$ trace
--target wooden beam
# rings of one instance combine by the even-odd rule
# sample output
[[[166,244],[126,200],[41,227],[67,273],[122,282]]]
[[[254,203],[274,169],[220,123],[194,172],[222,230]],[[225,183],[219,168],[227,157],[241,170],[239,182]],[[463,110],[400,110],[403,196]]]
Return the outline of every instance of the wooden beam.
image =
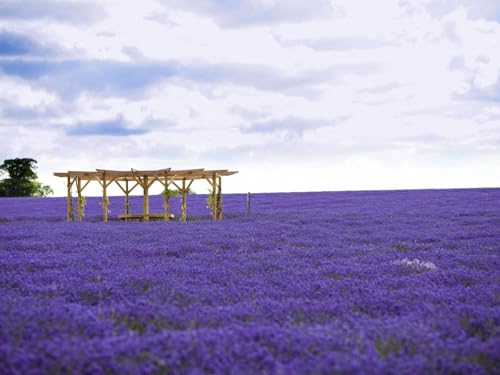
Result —
[[[222,220],[223,217],[222,212],[222,197],[221,184],[222,178],[220,175],[218,178],[218,182],[217,201],[217,218],[218,220]]]
[[[148,182],[148,178],[150,178],[146,175],[144,176],[143,177],[143,207],[144,221],[149,221],[149,197],[148,190],[150,185]]]
[[[91,181],[93,180],[87,180],[86,182],[81,189],[82,193],[86,186],[91,182],[89,181]]]
[[[108,176],[123,177],[129,177],[140,176],[140,177],[144,176],[153,177],[158,176],[162,176],[166,170],[166,172],[170,172],[170,168],[155,170],[137,170],[132,168],[131,170],[127,171],[108,170],[100,169],[96,169],[97,173],[105,172]]]
[[[103,218],[103,222],[107,222],[108,220],[108,202],[109,204],[107,193],[106,173],[104,172],[103,171],[102,178],[102,183],[103,195],[102,206]]]
[[[68,174],[67,179],[67,220],[68,222],[73,221],[73,213],[72,202],[71,189],[72,185],[71,178]]]
[[[102,179],[102,175],[101,177],[97,177],[97,179],[96,179],[99,183],[101,186],[102,187],[103,187],[103,183],[101,179]]]
[[[186,187],[186,180],[187,179],[183,178],[182,183],[182,187],[181,192],[182,196],[181,213],[181,218],[183,221],[187,221],[187,213],[186,194],[187,194]]]
[[[109,181],[106,182],[106,187],[110,186],[112,183],[116,181],[116,178],[111,177]]]
[[[158,179],[158,181],[164,185],[166,187],[173,182],[176,176],[175,175],[169,176],[166,172],[164,176],[163,177],[163,181],[162,179]]]
[[[133,178],[137,183],[140,186],[144,189],[144,185],[141,177],[134,176]]]
[[[169,167],[164,169],[154,170],[138,170],[132,169],[128,171],[123,171],[99,169],[92,171],[79,171],[55,172],[54,175],[60,177],[81,177],[83,181],[101,179],[102,174],[106,173],[109,181],[110,177],[123,180],[139,176],[146,176],[151,177],[164,178],[166,172],[169,175],[180,181],[184,178],[189,179],[197,179],[210,178],[214,172],[219,176],[228,176],[239,172],[236,171],[230,171],[226,169],[209,170],[199,169],[171,170]]]
[[[211,196],[212,210],[212,217],[213,221],[216,221],[217,219],[217,215],[216,208],[217,210],[216,193],[217,188],[216,179],[216,174],[214,173],[212,177],[212,189],[211,193],[212,197]]]
[[[122,187],[122,184],[121,186],[120,181],[116,180],[115,181],[115,182],[124,193],[125,194],[127,193],[126,189]]]
[[[166,173],[165,171],[164,176],[165,181],[159,181],[163,183],[164,187],[163,195],[164,213],[164,220],[167,221],[169,220],[169,194],[168,189],[169,185],[167,177],[167,171]]]
[[[126,180],[125,183],[125,214],[128,215],[129,215],[129,195],[130,191],[128,185],[129,180]],[[136,183],[136,185],[134,187],[138,185]]]
[[[139,183],[136,182],[136,183],[133,187],[128,190],[129,193],[131,193],[138,185],[139,187]],[[130,180],[126,180],[127,185],[129,181]]]
[[[81,177],[77,177],[77,189],[78,205],[77,209],[78,215],[78,222],[81,222],[83,218],[83,199],[82,192]]]
[[[160,180],[156,177],[153,177],[149,183],[148,184],[148,190],[154,182],[158,181]]]
[[[83,180],[92,180],[101,176],[103,174],[95,171],[68,171],[67,174],[71,177],[82,177]]]

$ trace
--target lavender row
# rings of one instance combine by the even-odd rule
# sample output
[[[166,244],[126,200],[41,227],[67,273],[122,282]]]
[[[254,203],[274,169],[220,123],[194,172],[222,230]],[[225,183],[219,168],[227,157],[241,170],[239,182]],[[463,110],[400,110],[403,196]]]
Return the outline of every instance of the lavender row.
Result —
[[[211,223],[204,196],[191,196],[188,209],[200,220],[144,223],[98,222],[98,210],[83,223],[67,223],[55,216],[66,208],[64,199],[18,199],[0,200],[0,244],[0,373],[202,373],[289,374],[312,373],[495,373],[499,371],[500,323],[499,295],[500,189],[475,190],[290,194],[255,194],[250,217],[246,215],[245,195],[225,196],[225,221]],[[162,210],[159,198],[155,208]]]

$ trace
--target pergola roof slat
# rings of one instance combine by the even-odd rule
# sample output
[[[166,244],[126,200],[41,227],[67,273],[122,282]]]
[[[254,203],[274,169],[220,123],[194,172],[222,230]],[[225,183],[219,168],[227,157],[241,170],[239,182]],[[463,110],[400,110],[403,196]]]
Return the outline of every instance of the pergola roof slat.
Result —
[[[196,169],[192,169],[174,170],[170,168],[164,168],[166,169],[152,170],[137,170],[133,169],[129,171],[125,171],[101,169],[97,169],[94,171],[79,171],[55,172],[53,176],[62,177],[79,177],[85,180],[93,180],[102,179],[104,175],[111,177],[116,180],[120,181],[133,180],[134,177],[146,176],[161,179],[166,177],[170,180],[193,179],[204,179],[208,177],[212,177],[214,174],[218,176],[229,176],[239,172],[235,171],[230,171],[227,169],[222,169],[206,170],[202,168]]]
[[[133,169],[129,171],[106,170],[102,169],[96,169],[96,171],[100,173],[104,173],[107,175],[120,177],[124,177],[147,176],[157,176],[164,175],[165,172],[169,173],[170,169],[171,168],[165,168],[167,169],[155,170],[137,170]]]
[[[199,170],[181,171],[169,170],[168,172],[148,171],[138,171],[134,172],[128,171],[105,171],[101,170],[98,172],[86,172],[80,171],[58,172],[52,174],[57,177],[79,177],[83,180],[93,180],[102,179],[104,174],[107,176],[119,181],[134,180],[134,177],[139,177],[143,176],[154,177],[161,179],[166,177],[171,180],[182,180],[183,178],[190,179],[203,179],[212,177],[214,174],[218,176],[229,176],[238,173],[237,171],[219,170]]]

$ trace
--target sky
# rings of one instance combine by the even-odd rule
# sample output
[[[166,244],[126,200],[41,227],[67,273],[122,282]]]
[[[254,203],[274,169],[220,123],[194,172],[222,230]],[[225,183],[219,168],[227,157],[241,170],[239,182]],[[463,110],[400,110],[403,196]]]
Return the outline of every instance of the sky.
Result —
[[[65,195],[65,180],[52,176],[53,172],[66,170],[193,168],[238,170],[238,174],[223,179],[224,192],[266,192],[487,187],[500,187],[500,2],[493,0],[175,0],[23,1],[1,0],[0,11],[0,160],[27,157],[37,159],[39,180],[52,186],[56,195]],[[208,187],[199,181],[192,186],[197,193],[206,193]],[[100,194],[100,186],[89,186],[86,195]]]

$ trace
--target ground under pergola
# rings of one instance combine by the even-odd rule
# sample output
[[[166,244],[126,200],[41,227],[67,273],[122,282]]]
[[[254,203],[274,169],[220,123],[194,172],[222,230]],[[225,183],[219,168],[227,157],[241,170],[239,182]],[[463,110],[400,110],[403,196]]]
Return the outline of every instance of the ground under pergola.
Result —
[[[211,207],[213,220],[222,220],[222,177],[238,173],[237,171],[196,169],[176,170],[168,168],[157,170],[138,170],[122,171],[97,169],[93,171],[79,171],[55,172],[54,176],[67,178],[67,221],[74,221],[74,215],[72,189],[76,184],[77,196],[77,220],[82,222],[84,215],[84,198],[82,193],[91,181],[96,181],[101,185],[103,193],[102,205],[103,221],[108,222],[108,207],[109,201],[107,193],[107,189],[112,183],[116,183],[125,195],[125,215],[119,215],[118,218],[126,220],[135,219],[141,219],[145,221],[152,219],[158,219],[169,220],[169,194],[163,194],[164,211],[163,215],[154,215],[149,213],[149,190],[155,182],[161,183],[167,192],[172,185],[177,188],[181,196],[181,220],[187,221],[187,194],[194,180],[207,180],[211,187]],[[130,214],[129,195],[138,185],[143,188],[143,214]]]

